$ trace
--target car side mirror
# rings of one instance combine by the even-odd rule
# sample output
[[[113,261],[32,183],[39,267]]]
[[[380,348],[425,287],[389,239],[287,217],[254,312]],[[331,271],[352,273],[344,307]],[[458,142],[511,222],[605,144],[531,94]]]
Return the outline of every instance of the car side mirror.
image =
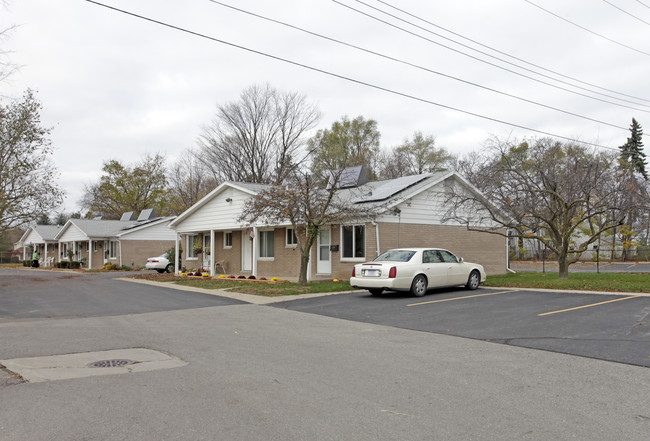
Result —
[[[463,263],[464,261],[465,260],[461,257],[459,257],[458,260],[459,263]]]

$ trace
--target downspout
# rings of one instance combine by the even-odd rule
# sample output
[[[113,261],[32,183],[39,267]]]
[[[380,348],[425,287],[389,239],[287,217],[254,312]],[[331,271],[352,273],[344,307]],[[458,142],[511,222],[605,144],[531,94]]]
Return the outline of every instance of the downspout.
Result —
[[[175,239],[175,246],[174,267],[174,271],[175,275],[176,275],[180,274],[179,261],[179,238],[180,236],[177,232]]]
[[[253,233],[252,256],[252,270],[251,274],[256,277],[257,277],[257,269],[258,261],[257,257],[259,252],[258,249],[258,231],[256,226],[253,226]]]
[[[209,273],[211,277],[214,277],[214,270],[215,270],[214,266],[215,259],[214,261],[215,251],[215,232],[212,228],[210,231],[210,249],[209,262],[210,268]]]
[[[374,226],[376,234],[376,253],[378,257],[381,254],[380,249],[380,238],[378,225],[375,221],[374,218],[371,222],[372,225]]]

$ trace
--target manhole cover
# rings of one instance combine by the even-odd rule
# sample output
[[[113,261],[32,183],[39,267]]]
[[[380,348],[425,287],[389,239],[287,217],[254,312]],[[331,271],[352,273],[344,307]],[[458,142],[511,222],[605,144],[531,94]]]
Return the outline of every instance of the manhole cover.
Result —
[[[133,360],[123,359],[112,359],[110,360],[103,360],[90,363],[86,366],[93,368],[100,368],[121,367],[137,363],[137,362]]]

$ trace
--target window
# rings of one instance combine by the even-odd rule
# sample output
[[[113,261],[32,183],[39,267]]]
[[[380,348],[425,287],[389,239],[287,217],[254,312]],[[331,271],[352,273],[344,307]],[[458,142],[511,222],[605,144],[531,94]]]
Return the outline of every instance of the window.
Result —
[[[444,250],[440,250],[440,253],[444,262],[449,263],[458,263],[458,260],[456,256],[449,252]]]
[[[98,251],[98,241],[94,241],[93,244],[93,251],[96,252]]]
[[[109,254],[109,258],[114,259],[116,259],[117,255],[117,242],[115,241],[110,241]]]
[[[232,248],[232,232],[224,232],[224,248]]]
[[[342,226],[342,258],[365,258],[365,225],[355,225],[353,226]]]
[[[198,235],[193,235],[191,234],[186,236],[186,258],[189,259],[197,259],[198,255],[195,250],[195,243],[200,243],[199,240]]]
[[[286,241],[285,245],[288,247],[296,247],[298,243],[296,234],[295,229],[291,228],[287,228],[286,231]]]
[[[266,231],[259,231],[259,258],[274,258],[274,230],[268,230]]]

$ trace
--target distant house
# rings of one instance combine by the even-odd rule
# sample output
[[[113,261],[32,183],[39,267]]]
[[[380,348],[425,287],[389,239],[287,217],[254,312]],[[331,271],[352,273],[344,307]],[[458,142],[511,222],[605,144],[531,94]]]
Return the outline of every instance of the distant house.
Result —
[[[470,192],[478,191],[457,173],[444,171],[383,181],[364,182],[363,173],[351,173],[357,180],[346,177],[346,188],[338,190],[350,203],[376,207],[376,214],[371,218],[359,219],[355,222],[343,225],[327,225],[321,229],[317,242],[312,250],[308,278],[313,279],[349,278],[353,264],[373,259],[382,252],[392,248],[426,246],[446,248],[467,260],[483,264],[489,274],[505,273],[507,262],[506,239],[501,236],[482,232],[470,231],[464,226],[442,222],[446,212],[445,195],[452,184]],[[169,224],[178,233],[176,250],[182,249],[182,262],[185,267],[209,269],[212,275],[220,273],[289,278],[298,278],[300,256],[294,231],[288,222],[275,225],[247,225],[237,220],[246,201],[269,186],[259,184],[224,182]]]
[[[55,266],[58,261],[58,243],[55,238],[61,227],[56,225],[34,225],[27,228],[27,229],[19,241],[19,245],[22,250],[22,259],[27,260],[33,257],[27,253],[37,251],[39,254],[40,265],[46,267]]]
[[[144,266],[148,257],[160,255],[173,246],[175,242],[175,232],[169,228],[169,223],[175,218],[171,217],[156,217],[152,211],[142,212],[138,220],[134,218],[133,213],[125,213],[121,220],[79,219],[70,219],[56,234],[55,239],[59,245],[58,260],[68,260],[81,261],[84,268],[100,268],[107,263],[137,267]]]

